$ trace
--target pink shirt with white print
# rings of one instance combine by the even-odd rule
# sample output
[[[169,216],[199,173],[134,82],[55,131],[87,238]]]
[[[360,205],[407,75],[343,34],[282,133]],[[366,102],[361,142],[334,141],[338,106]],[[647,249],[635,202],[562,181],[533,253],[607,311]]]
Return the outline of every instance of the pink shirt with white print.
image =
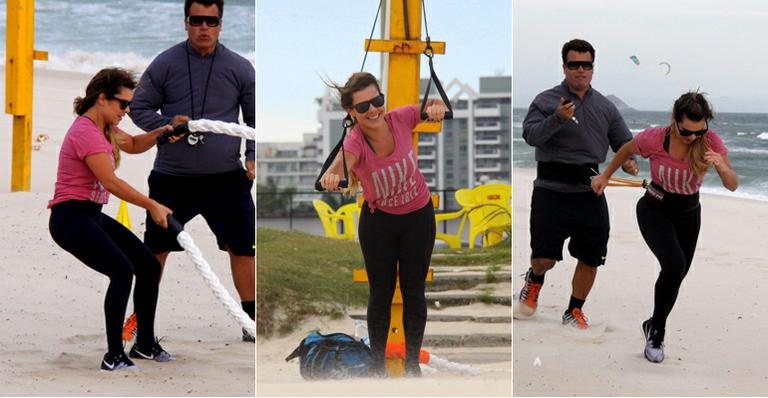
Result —
[[[384,118],[394,138],[395,148],[389,156],[378,156],[366,141],[358,125],[353,128],[344,140],[344,149],[358,157],[353,171],[362,184],[363,195],[371,211],[377,209],[392,214],[406,214],[423,208],[430,200],[430,194],[424,177],[418,167],[418,159],[412,148],[412,130],[420,121],[419,107],[415,106],[403,106],[384,114]]]
[[[85,162],[85,157],[99,153],[105,153],[109,155],[114,170],[113,146],[98,127],[88,117],[78,116],[75,120],[65,136],[61,147],[54,196],[48,203],[48,209],[57,204],[69,200],[75,200],[90,201],[101,204],[106,204],[110,194],[101,184]],[[114,125],[112,129],[118,129]]]
[[[667,127],[648,128],[636,136],[635,141],[641,156],[649,158],[650,164],[652,181],[668,192],[689,195],[698,192],[702,184],[703,180],[695,174],[689,166],[687,156],[681,160],[674,159],[663,148]],[[708,131],[701,139],[706,139],[710,148],[724,156],[727,155],[727,150],[721,138],[712,130]]]

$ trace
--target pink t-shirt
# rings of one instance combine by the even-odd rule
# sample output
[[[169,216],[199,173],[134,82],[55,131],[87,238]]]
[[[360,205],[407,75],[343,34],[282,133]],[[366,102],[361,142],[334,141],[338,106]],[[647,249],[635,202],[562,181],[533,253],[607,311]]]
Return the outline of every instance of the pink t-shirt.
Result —
[[[344,142],[344,149],[355,155],[358,159],[353,169],[362,184],[363,195],[372,211],[377,208],[387,213],[396,214],[406,214],[421,209],[430,201],[430,194],[424,178],[418,167],[418,160],[412,148],[412,130],[420,121],[419,107],[415,106],[405,106],[393,110],[385,114],[384,118],[394,138],[395,150],[388,156],[377,156],[364,138],[358,126],[353,127]]]
[[[652,181],[668,192],[689,195],[698,192],[702,184],[703,180],[695,174],[689,166],[687,156],[682,160],[673,159],[663,147],[666,133],[666,127],[648,128],[636,136],[635,141],[641,156],[649,158]],[[711,149],[723,155],[727,155],[727,149],[719,136],[713,130],[709,130],[703,137],[708,143]]]
[[[108,202],[109,193],[98,180],[84,161],[87,156],[99,153],[107,153],[112,159],[112,165],[114,169],[114,160],[112,156],[113,147],[102,131],[87,117],[78,116],[66,134],[61,147],[54,196],[48,203],[48,209],[56,204],[69,200],[81,200],[104,204]]]

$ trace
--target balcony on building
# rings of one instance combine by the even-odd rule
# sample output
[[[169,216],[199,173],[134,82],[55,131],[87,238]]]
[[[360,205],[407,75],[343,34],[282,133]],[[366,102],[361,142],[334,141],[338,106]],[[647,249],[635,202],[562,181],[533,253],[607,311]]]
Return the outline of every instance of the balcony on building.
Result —
[[[418,158],[421,160],[435,160],[436,158],[436,154],[435,150],[426,150],[422,151],[419,151]]]
[[[499,103],[488,106],[479,106],[474,109],[474,117],[492,117],[496,118],[501,117],[501,107]]]
[[[488,172],[500,172],[501,170],[501,165],[498,161],[494,163],[487,163],[479,164],[475,166],[475,172],[477,173]]]
[[[481,122],[479,121],[475,123],[475,131],[499,131],[501,128],[501,123],[500,121],[488,122]]]
[[[501,144],[501,137],[498,135],[479,135],[475,137],[474,144],[477,145],[497,145]]]
[[[479,159],[488,158],[499,158],[501,155],[501,151],[498,149],[476,149],[475,152],[475,158]]]
[[[419,146],[435,146],[437,142],[437,138],[435,134],[420,134],[419,141],[418,140]]]

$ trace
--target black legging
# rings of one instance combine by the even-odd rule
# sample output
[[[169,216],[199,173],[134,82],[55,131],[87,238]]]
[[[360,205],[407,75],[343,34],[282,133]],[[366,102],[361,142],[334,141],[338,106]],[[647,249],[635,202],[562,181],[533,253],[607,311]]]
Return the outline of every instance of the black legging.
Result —
[[[118,222],[101,212],[101,205],[92,202],[71,200],[55,205],[51,210],[49,228],[51,235],[56,243],[91,268],[109,277],[110,281],[106,294],[104,307],[109,354],[123,353],[122,336],[122,329],[134,273],[136,277],[136,284],[134,292],[134,306],[137,318],[137,344],[142,347],[151,347],[154,342],[154,321],[158,295],[158,288],[160,277],[160,263],[139,238]]]
[[[436,232],[434,209],[431,201],[420,210],[403,215],[394,215],[377,210],[372,214],[366,202],[362,209],[359,224],[359,238],[369,282],[369,299],[367,313],[367,321],[374,366],[378,370],[383,369],[386,344],[390,322],[391,306],[397,279],[397,271],[399,266],[400,286],[403,298],[403,322],[406,346],[406,368],[417,367],[427,316],[427,306],[425,296],[425,280],[430,263]]]
[[[692,263],[701,223],[701,209],[697,195],[677,195],[666,193],[664,205],[653,199],[646,197],[641,198],[636,206],[637,218],[641,233],[649,247],[660,263],[661,270],[655,285],[653,320],[653,328],[664,331],[667,318],[675,303],[680,286]]]

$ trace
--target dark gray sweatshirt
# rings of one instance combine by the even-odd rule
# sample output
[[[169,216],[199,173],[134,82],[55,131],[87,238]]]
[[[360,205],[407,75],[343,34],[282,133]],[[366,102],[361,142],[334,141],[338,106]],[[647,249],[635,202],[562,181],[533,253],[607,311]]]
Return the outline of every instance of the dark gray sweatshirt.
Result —
[[[173,46],[156,57],[143,74],[134,95],[129,115],[134,123],[143,130],[149,131],[169,123],[174,115],[186,115],[194,119],[206,119],[237,123],[239,113],[242,109],[244,124],[255,128],[255,70],[249,61],[218,43],[213,55],[201,58],[185,41]],[[222,134],[205,133],[205,144],[193,147],[188,145],[184,139],[172,144],[168,143],[158,146],[153,170],[167,174],[185,176],[221,173],[243,168],[240,156],[242,139]],[[253,140],[246,140],[245,160],[255,160],[255,144]]]
[[[537,95],[531,104],[523,123],[523,138],[530,145],[535,147],[535,157],[538,162],[556,162],[572,164],[598,164],[605,161],[609,145],[615,153],[625,143],[632,139],[632,135],[614,104],[593,88],[588,89],[582,101],[576,94],[571,93],[566,84],[562,83]],[[576,107],[574,115],[578,123],[571,120],[563,121],[554,113],[560,102],[560,97],[574,102]],[[592,190],[588,186],[568,187],[565,183],[537,179],[534,185],[561,191],[583,191]]]

